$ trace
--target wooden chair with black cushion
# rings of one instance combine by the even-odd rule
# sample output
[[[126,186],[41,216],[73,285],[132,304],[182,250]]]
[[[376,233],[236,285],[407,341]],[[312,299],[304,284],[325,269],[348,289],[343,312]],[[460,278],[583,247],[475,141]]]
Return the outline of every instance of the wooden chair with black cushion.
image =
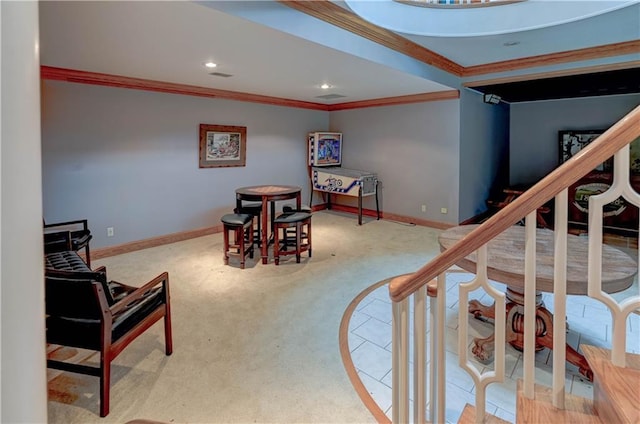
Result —
[[[245,260],[247,253],[251,259],[254,255],[254,248],[253,215],[249,214],[243,214],[234,213],[222,215],[221,219],[223,224],[224,254],[224,264],[229,265],[229,256],[240,256],[240,268],[245,269]],[[233,243],[231,242],[230,233],[233,233]]]
[[[93,238],[88,227],[88,221],[85,219],[53,223],[48,224],[44,223],[44,254],[65,251],[79,251],[84,249],[86,262],[89,267],[91,266],[89,241]]]
[[[294,212],[290,213],[283,213],[274,220],[274,260],[276,265],[279,265],[280,256],[291,255],[296,255],[296,263],[300,263],[301,253],[307,251],[310,258],[312,254],[311,235],[311,213],[301,212]]]
[[[113,281],[107,281],[106,269],[102,267],[93,272],[75,251],[54,252],[45,256],[46,341],[51,344],[98,351],[100,355],[99,367],[48,359],[46,367],[95,376],[100,378],[100,416],[105,417],[109,412],[111,362],[131,343],[160,319],[164,318],[165,353],[170,356],[173,350],[172,339],[168,272],[164,272],[141,287],[134,287]]]

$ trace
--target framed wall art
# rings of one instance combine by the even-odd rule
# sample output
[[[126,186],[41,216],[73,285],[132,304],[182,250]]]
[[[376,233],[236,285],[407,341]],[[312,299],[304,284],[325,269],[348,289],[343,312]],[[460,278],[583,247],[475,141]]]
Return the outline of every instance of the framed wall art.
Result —
[[[246,127],[238,126],[232,126],[200,124],[199,131],[199,168],[224,167],[237,167],[246,165]]]
[[[613,157],[611,157],[568,188],[569,202],[569,208],[568,215],[570,227],[586,229],[588,220],[588,200],[591,195],[599,194],[609,189],[613,181]],[[639,213],[638,208],[628,202],[621,197],[603,207],[603,226],[605,231],[627,235],[638,233],[638,225]],[[560,149],[560,164],[568,160],[602,134],[604,130],[569,130],[559,131]],[[630,182],[635,191],[640,192],[640,137],[630,144]]]
[[[560,154],[560,165],[573,157],[577,153],[602,134],[605,130],[567,130],[565,131],[559,131],[559,138],[560,146],[559,150]],[[595,171],[608,172],[612,171],[613,159],[610,159],[596,167]]]

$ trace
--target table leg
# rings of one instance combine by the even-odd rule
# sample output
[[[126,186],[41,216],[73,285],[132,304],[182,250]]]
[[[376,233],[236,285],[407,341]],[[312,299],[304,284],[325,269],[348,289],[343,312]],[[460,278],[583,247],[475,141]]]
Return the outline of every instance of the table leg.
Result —
[[[268,261],[268,213],[267,204],[268,202],[266,197],[262,197],[262,230],[261,239],[262,237],[261,249],[262,263],[267,265]]]
[[[524,346],[524,297],[521,292],[508,287],[507,291],[506,320],[506,341],[517,350],[522,351]],[[541,295],[539,291],[536,295],[536,342],[535,349],[539,351],[545,348],[553,349],[553,314],[546,309],[541,299]],[[475,338],[472,350],[473,355],[481,362],[485,363],[493,360],[494,344],[494,334],[486,338]],[[592,371],[584,356],[567,344],[566,349],[566,358],[568,362],[577,366],[581,374],[591,381],[593,377]],[[494,305],[486,306],[476,300],[468,302],[468,311],[473,314],[476,319],[495,319],[495,312]]]
[[[363,187],[359,186],[358,197],[358,225],[362,225],[362,188]]]

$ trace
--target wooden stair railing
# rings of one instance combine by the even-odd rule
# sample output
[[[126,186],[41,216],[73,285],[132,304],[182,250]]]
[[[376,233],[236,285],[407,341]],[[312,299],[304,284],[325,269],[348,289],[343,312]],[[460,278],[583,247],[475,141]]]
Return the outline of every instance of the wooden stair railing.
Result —
[[[465,257],[532,212],[537,210],[563,190],[573,184],[640,135],[640,106],[638,106],[586,147],[545,177],[510,204],[490,218],[458,243],[438,256],[407,278],[393,279],[389,285],[390,298],[394,301],[401,301],[454,265],[457,260]]]
[[[493,293],[487,275],[487,244],[514,224],[525,218],[524,306],[523,395],[526,403],[536,403],[536,396],[544,397],[546,388],[539,388],[535,383],[536,271],[536,210],[552,199],[556,202],[554,297],[558,315],[564,316],[566,308],[567,224],[567,188],[609,158],[615,156],[615,168],[614,183],[607,192],[590,198],[589,204],[597,210],[620,195],[640,207],[640,198],[630,186],[628,168],[624,166],[629,160],[629,144],[640,135],[640,106],[638,106],[598,138],[519,197],[416,272],[395,278],[389,283],[389,294],[393,302],[392,339],[392,422],[409,422],[409,328],[412,319],[414,324],[413,341],[414,362],[413,419],[417,422],[431,421],[444,422],[446,405],[445,335],[446,275],[452,266],[472,253],[477,251],[478,265],[475,277],[471,282],[459,285],[459,304],[466,304],[466,297],[471,290],[481,287],[495,300],[495,332],[496,346],[504,346],[504,295]],[[597,223],[598,212],[589,213],[589,228],[594,234],[589,239],[589,295],[603,302],[615,314],[612,364],[625,367],[619,358],[624,350],[624,331],[620,321],[640,305],[640,295],[619,305],[602,291],[599,273],[602,223]],[[487,422],[485,407],[487,385],[504,380],[504,349],[497,349],[494,370],[490,372],[480,372],[471,365],[466,356],[466,311],[459,309],[458,345],[459,364],[473,379],[477,389],[475,416],[476,422]],[[553,367],[552,405],[562,411],[574,401],[568,395],[565,403],[564,377],[565,349],[554,349],[554,363],[563,367]],[[553,331],[553,345],[565,346],[565,320],[559,320]],[[429,319],[431,344],[430,359],[426,360],[426,316],[425,309],[429,309]],[[429,399],[427,403],[427,376],[429,383]],[[409,313],[411,306],[413,301],[413,318]],[[424,366],[429,363],[429,373]],[[425,307],[429,296],[429,308]]]

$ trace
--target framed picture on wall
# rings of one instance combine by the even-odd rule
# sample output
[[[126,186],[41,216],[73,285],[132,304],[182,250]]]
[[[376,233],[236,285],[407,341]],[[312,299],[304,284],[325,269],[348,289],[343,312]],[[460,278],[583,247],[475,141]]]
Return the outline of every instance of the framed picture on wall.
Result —
[[[200,124],[199,131],[199,168],[220,167],[228,167],[245,166],[246,162],[246,127]]]
[[[589,144],[606,130],[566,130],[564,131],[559,131],[559,140],[560,144],[559,148],[560,158],[560,164],[564,163]],[[613,159],[611,158],[596,167],[595,171],[606,172],[611,172],[613,167]]]
[[[588,220],[588,200],[590,196],[599,194],[608,190],[613,182],[613,157],[598,166],[571,186],[568,191],[569,199],[569,223],[573,227],[586,229]],[[607,231],[625,234],[637,234],[639,214],[638,208],[626,201],[623,197],[619,198],[603,207],[603,226]],[[568,130],[559,132],[560,146],[560,163],[565,162],[602,134],[604,130]],[[630,182],[635,191],[640,192],[640,137],[630,143]]]

